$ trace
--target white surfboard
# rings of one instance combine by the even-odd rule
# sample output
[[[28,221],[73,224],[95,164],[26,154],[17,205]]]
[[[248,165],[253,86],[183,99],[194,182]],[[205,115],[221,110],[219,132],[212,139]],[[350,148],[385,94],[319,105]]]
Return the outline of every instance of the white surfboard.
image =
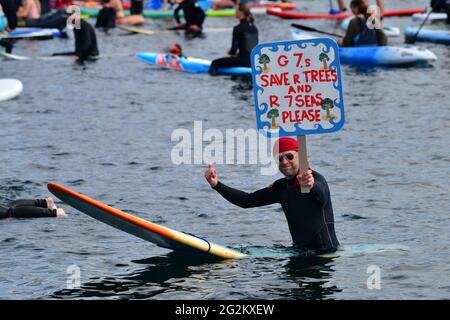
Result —
[[[15,98],[17,96],[22,92],[23,88],[21,81],[14,79],[0,79],[0,102]]]

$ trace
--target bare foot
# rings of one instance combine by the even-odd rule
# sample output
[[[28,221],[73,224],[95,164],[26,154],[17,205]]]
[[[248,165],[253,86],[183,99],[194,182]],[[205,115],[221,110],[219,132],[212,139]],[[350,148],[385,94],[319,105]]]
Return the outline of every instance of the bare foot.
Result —
[[[47,197],[49,198],[46,198],[47,206],[47,208],[52,209],[57,209],[56,205],[55,205],[54,201],[51,197]]]
[[[58,218],[65,217],[67,216],[62,208],[58,208],[56,209],[57,211],[57,215],[56,215]]]

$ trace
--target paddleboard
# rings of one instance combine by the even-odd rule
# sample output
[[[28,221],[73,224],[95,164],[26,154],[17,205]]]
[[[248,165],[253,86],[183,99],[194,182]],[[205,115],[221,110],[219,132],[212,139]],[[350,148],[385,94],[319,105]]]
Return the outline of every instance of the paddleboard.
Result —
[[[210,242],[205,239],[168,228],[137,217],[106,205],[87,196],[76,192],[66,187],[50,182],[47,186],[49,191],[61,200],[80,211],[96,219],[120,230],[128,233],[153,243],[158,246],[176,251],[206,255],[212,256],[225,259],[245,257],[245,254]]]
[[[357,256],[366,254],[370,254],[400,252],[405,252],[409,251],[409,247],[398,244],[349,244],[345,245],[341,245],[336,252],[329,253],[318,255],[318,257],[327,258],[346,257]],[[288,258],[300,256],[303,254],[293,247],[281,247],[245,246],[241,246],[237,249],[252,257],[259,258]]]
[[[435,22],[441,22],[446,21],[447,17],[447,14],[445,13],[431,13],[429,17],[427,19],[428,13],[418,13],[411,16],[414,21],[424,22],[422,21],[428,20],[426,21],[431,23]]]
[[[422,28],[416,38],[416,41],[432,42],[437,43],[443,44],[450,45],[450,31],[448,30],[436,30],[424,29]],[[406,27],[405,30],[405,37],[414,37],[418,29],[419,28],[413,27]]]
[[[0,55],[7,59],[23,61],[26,60],[74,60],[74,56],[37,56],[31,57],[12,54],[0,51]]]
[[[339,47],[339,54],[341,64],[373,66],[402,67],[425,64],[425,65],[437,60],[436,55],[429,50],[417,47],[407,46],[403,47],[385,46],[378,46],[370,47],[362,46],[360,47]],[[301,40],[311,39],[316,37],[306,32],[295,29],[291,29],[294,39]]]
[[[277,16],[286,19],[345,19],[352,16],[354,14],[345,12],[336,14],[319,14],[309,13],[293,12],[283,11],[279,10],[267,9],[267,14]],[[412,15],[416,13],[423,13],[425,9],[419,8],[414,8],[412,9],[406,9],[386,11],[384,13],[384,17],[403,16]]]
[[[2,38],[11,39],[30,39],[43,40],[52,39],[56,36],[59,37],[61,36],[61,32],[57,29],[52,29],[30,28],[16,28],[16,29],[10,32],[5,36]]]
[[[387,37],[395,37],[400,36],[401,33],[399,28],[394,27],[385,25],[383,25],[383,30]],[[348,17],[350,18],[346,18],[341,24],[341,29],[345,30],[346,31],[347,30],[351,20],[354,18],[352,17]]]
[[[173,10],[144,10],[143,14],[144,18],[161,19],[171,19],[174,15]],[[219,9],[215,10],[211,9],[206,10],[205,13],[208,17],[235,17],[235,9]],[[82,15],[86,15],[90,17],[97,17],[99,10],[98,8],[91,8],[80,6],[80,11]],[[257,15],[261,15],[266,14],[266,7],[259,7],[251,9],[252,14]],[[129,10],[124,10],[125,17],[126,16],[130,15]],[[272,11],[280,11],[283,9],[277,8],[272,8]],[[184,15],[181,10],[178,16],[183,17]]]
[[[208,73],[211,62],[210,60],[207,60],[189,57],[180,57],[169,54],[159,53],[137,53],[136,58],[141,61],[151,64],[161,66],[168,68],[187,72],[196,73]],[[218,68],[218,74],[222,75],[243,74],[251,74],[251,68],[243,67],[235,67],[231,68]]]
[[[121,25],[117,25],[118,28],[132,33],[138,33],[148,35],[152,35],[156,34],[174,32],[174,30],[152,30],[133,27],[129,26]],[[230,28],[205,28],[207,29],[203,29],[203,33],[214,32],[230,32],[233,30]]]
[[[23,88],[21,81],[14,79],[0,79],[0,102],[15,98],[17,96],[22,92]]]

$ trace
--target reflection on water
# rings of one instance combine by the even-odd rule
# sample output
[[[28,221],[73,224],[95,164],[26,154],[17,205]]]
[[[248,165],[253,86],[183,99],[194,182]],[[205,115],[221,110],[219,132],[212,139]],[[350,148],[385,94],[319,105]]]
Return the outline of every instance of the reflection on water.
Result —
[[[284,294],[280,292],[280,296],[292,299],[325,299],[342,290],[335,285],[329,284],[333,277],[333,259],[318,257],[308,257],[294,256],[290,258],[285,266],[286,278],[295,283],[299,287],[291,289]]]
[[[192,287],[177,283],[177,279],[184,279],[192,276],[202,270],[206,272],[207,268],[203,268],[192,269],[192,267],[207,265],[213,263],[227,264],[226,260],[220,261],[212,257],[189,256],[174,252],[172,252],[166,255],[131,261],[132,264],[145,265],[144,269],[134,270],[130,273],[125,275],[112,276],[108,276],[101,279],[94,278],[89,281],[82,284],[81,288],[77,289],[66,289],[54,292],[51,298],[97,298],[114,296],[119,299],[145,299],[152,298],[167,292],[181,291],[186,292],[196,292],[198,288]]]

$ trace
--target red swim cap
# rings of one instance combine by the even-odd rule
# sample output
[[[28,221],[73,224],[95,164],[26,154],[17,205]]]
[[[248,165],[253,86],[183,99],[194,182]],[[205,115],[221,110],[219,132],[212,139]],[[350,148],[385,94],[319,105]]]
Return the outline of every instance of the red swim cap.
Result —
[[[182,52],[181,46],[177,43],[172,44],[169,48],[169,52],[172,54],[181,54]]]
[[[298,151],[298,145],[297,140],[289,137],[283,137],[281,138],[275,142],[273,149],[273,155],[275,155],[288,151]]]

